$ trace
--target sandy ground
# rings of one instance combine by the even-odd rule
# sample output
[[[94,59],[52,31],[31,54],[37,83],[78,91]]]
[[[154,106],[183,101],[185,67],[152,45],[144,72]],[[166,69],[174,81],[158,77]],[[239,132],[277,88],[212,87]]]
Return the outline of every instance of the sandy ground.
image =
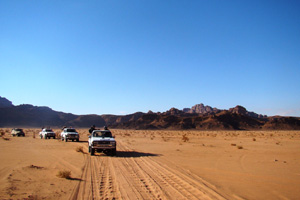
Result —
[[[10,129],[1,129],[0,133],[5,134],[0,140],[0,199],[300,199],[300,131],[146,131],[124,130],[111,130],[118,143],[118,152],[116,157],[112,157],[101,154],[91,157],[87,152],[87,130],[79,129],[81,137],[81,142],[65,142],[55,139],[46,140],[38,138],[39,129],[25,129],[26,137],[13,137],[9,135]],[[60,178],[56,175],[63,170],[71,171],[71,179]],[[82,147],[84,152],[77,152],[78,147]],[[55,133],[61,133],[58,128]]]

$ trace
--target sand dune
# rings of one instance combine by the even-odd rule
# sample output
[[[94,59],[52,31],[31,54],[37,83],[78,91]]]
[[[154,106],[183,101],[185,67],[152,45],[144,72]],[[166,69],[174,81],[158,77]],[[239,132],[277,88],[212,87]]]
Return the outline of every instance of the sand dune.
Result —
[[[37,137],[38,129],[25,129],[26,137],[11,137],[8,133],[9,129],[1,129],[2,134],[5,133],[4,138],[0,138],[0,199],[300,199],[300,192],[298,188],[300,184],[300,131],[156,131],[112,130],[118,143],[118,157],[112,157],[101,154],[92,157],[87,153],[87,130],[79,130],[82,142],[63,142],[59,140],[44,140]],[[62,170],[71,171],[71,179],[60,178],[56,175]],[[84,153],[75,151],[79,147],[83,147]]]

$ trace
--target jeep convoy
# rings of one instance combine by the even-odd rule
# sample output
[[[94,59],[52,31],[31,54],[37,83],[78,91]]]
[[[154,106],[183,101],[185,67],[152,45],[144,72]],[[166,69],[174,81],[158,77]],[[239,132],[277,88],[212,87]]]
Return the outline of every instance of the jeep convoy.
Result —
[[[56,134],[51,130],[53,129],[45,128],[43,129],[42,130],[39,134],[40,138],[43,139],[43,138],[46,139],[50,139],[51,136],[54,140],[56,138]]]
[[[88,151],[92,157],[94,154],[95,156],[95,152],[99,152],[98,153],[102,152],[108,155],[115,156],[116,156],[117,151],[116,150],[117,143],[115,139],[112,135],[111,131],[106,128],[108,127],[104,127],[104,130],[95,129],[89,130],[90,134],[88,137]],[[80,136],[76,129],[72,128],[67,128],[65,127],[61,130],[64,130],[60,133],[61,139],[61,141],[65,141],[66,142],[69,140],[79,142]],[[56,139],[56,133],[50,128],[42,128],[42,132],[39,132],[39,137],[42,139],[49,139],[51,138]],[[22,129],[18,128],[14,128],[11,132],[12,137],[13,136],[25,136],[25,134]]]
[[[79,142],[79,135],[77,131],[73,128],[64,128],[62,132],[61,133],[61,140],[67,142],[68,140],[72,140],[72,142],[74,141]]]
[[[100,152],[104,152],[102,153],[108,154],[112,156],[116,156],[116,142],[114,138],[109,130],[94,130],[89,137],[88,142],[88,149],[91,156],[94,155],[95,151]]]

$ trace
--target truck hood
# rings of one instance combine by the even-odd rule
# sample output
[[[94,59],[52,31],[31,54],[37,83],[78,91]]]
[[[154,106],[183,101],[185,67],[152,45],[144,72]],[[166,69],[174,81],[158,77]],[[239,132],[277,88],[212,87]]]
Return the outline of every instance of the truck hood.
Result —
[[[114,138],[106,137],[102,138],[104,137],[98,137],[96,138],[92,138],[92,141],[108,141],[112,142],[116,140]]]

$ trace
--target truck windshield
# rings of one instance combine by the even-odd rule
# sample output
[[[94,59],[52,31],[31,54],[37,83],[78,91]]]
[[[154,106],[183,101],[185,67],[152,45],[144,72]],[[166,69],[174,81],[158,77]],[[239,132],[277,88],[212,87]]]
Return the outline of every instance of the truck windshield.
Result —
[[[94,132],[93,136],[96,137],[108,137],[112,138],[112,136],[111,132],[107,131],[102,131],[104,132],[100,131],[102,132]]]
[[[46,132],[52,132],[52,129],[46,129]]]
[[[76,130],[74,129],[67,129],[66,133],[67,132],[76,132]]]

